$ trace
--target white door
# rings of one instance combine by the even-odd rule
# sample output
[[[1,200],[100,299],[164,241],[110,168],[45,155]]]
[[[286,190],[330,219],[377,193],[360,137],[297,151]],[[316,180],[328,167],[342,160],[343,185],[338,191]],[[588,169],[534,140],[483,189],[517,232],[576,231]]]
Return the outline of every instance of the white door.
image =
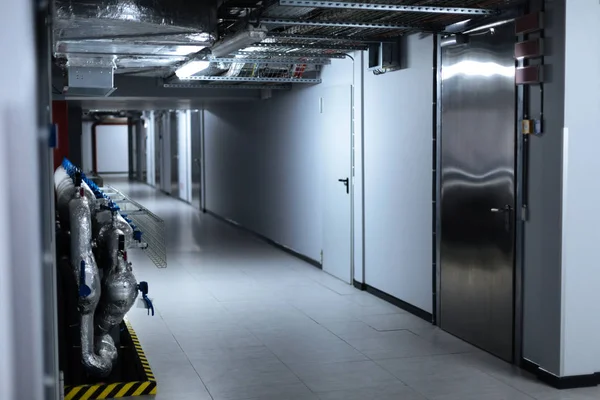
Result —
[[[336,86],[324,89],[321,107],[324,167],[323,182],[323,257],[323,270],[336,277],[351,284],[352,273],[351,268],[351,149],[352,113],[352,86]]]

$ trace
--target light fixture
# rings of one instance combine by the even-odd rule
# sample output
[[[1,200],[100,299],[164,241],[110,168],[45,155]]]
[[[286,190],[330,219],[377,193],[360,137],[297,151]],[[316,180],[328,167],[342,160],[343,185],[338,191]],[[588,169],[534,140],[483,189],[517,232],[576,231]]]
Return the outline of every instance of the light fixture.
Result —
[[[507,19],[509,20],[504,20],[492,23],[475,28],[471,29],[467,31],[463,32],[463,34],[470,34],[476,32],[478,32],[489,29],[506,24],[510,22],[514,21],[514,19]]]
[[[206,69],[210,66],[210,61],[204,60],[192,60],[179,67],[175,72],[178,78],[183,79],[188,78],[197,73]]]
[[[249,28],[238,32],[217,42],[211,49],[212,56],[216,58],[227,56],[237,51],[245,48],[262,41],[266,38],[267,33],[265,29],[261,28],[254,28],[250,26]]]

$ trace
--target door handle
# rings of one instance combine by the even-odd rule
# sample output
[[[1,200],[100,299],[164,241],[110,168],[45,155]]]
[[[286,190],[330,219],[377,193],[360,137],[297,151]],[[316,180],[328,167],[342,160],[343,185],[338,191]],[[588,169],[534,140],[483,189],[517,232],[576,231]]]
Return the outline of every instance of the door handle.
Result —
[[[344,178],[346,179],[338,179],[338,181],[343,183],[344,184],[346,188],[346,192],[349,193],[349,178]]]
[[[508,231],[510,230],[511,216],[512,208],[510,205],[506,205],[502,208],[492,208],[489,210],[493,213],[499,213],[504,214],[505,225],[505,229]]]
[[[493,213],[501,213],[510,212],[512,211],[512,207],[510,205],[506,205],[502,208],[492,208],[489,210]]]

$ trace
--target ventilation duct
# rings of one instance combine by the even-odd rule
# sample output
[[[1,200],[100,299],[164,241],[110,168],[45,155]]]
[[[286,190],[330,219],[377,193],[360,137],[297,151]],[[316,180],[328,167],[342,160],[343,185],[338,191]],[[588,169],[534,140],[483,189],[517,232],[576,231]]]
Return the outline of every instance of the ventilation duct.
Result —
[[[186,0],[57,0],[55,8],[54,41],[54,51],[57,58],[67,61],[67,67],[71,73],[71,67],[98,68],[81,62],[81,58],[108,58],[112,64],[115,73],[126,72],[129,68],[142,69],[157,69],[174,68],[185,58],[212,44],[214,39],[209,32],[215,31],[217,23],[217,0],[192,1]],[[74,94],[72,84],[76,82],[69,79],[69,93]],[[101,71],[103,76],[107,71]]]

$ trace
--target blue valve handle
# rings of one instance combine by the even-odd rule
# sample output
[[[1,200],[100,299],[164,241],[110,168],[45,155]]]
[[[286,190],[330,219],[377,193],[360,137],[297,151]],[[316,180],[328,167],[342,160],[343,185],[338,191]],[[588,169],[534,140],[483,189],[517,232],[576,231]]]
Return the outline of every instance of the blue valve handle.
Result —
[[[152,302],[147,296],[149,290],[148,283],[144,281],[140,281],[138,285],[138,289],[142,292],[142,298],[145,302],[148,310],[148,315],[150,315],[150,310],[152,313],[153,317],[155,313],[154,308]]]
[[[86,285],[85,280],[85,262],[86,261],[82,260],[80,266],[80,277],[79,292],[79,296],[84,298],[89,296],[91,294],[91,290],[89,286]]]
[[[144,294],[143,293],[142,297],[146,304],[148,311],[148,315],[150,315],[150,311],[152,312],[152,316],[156,315],[155,314],[154,308],[151,300]]]

